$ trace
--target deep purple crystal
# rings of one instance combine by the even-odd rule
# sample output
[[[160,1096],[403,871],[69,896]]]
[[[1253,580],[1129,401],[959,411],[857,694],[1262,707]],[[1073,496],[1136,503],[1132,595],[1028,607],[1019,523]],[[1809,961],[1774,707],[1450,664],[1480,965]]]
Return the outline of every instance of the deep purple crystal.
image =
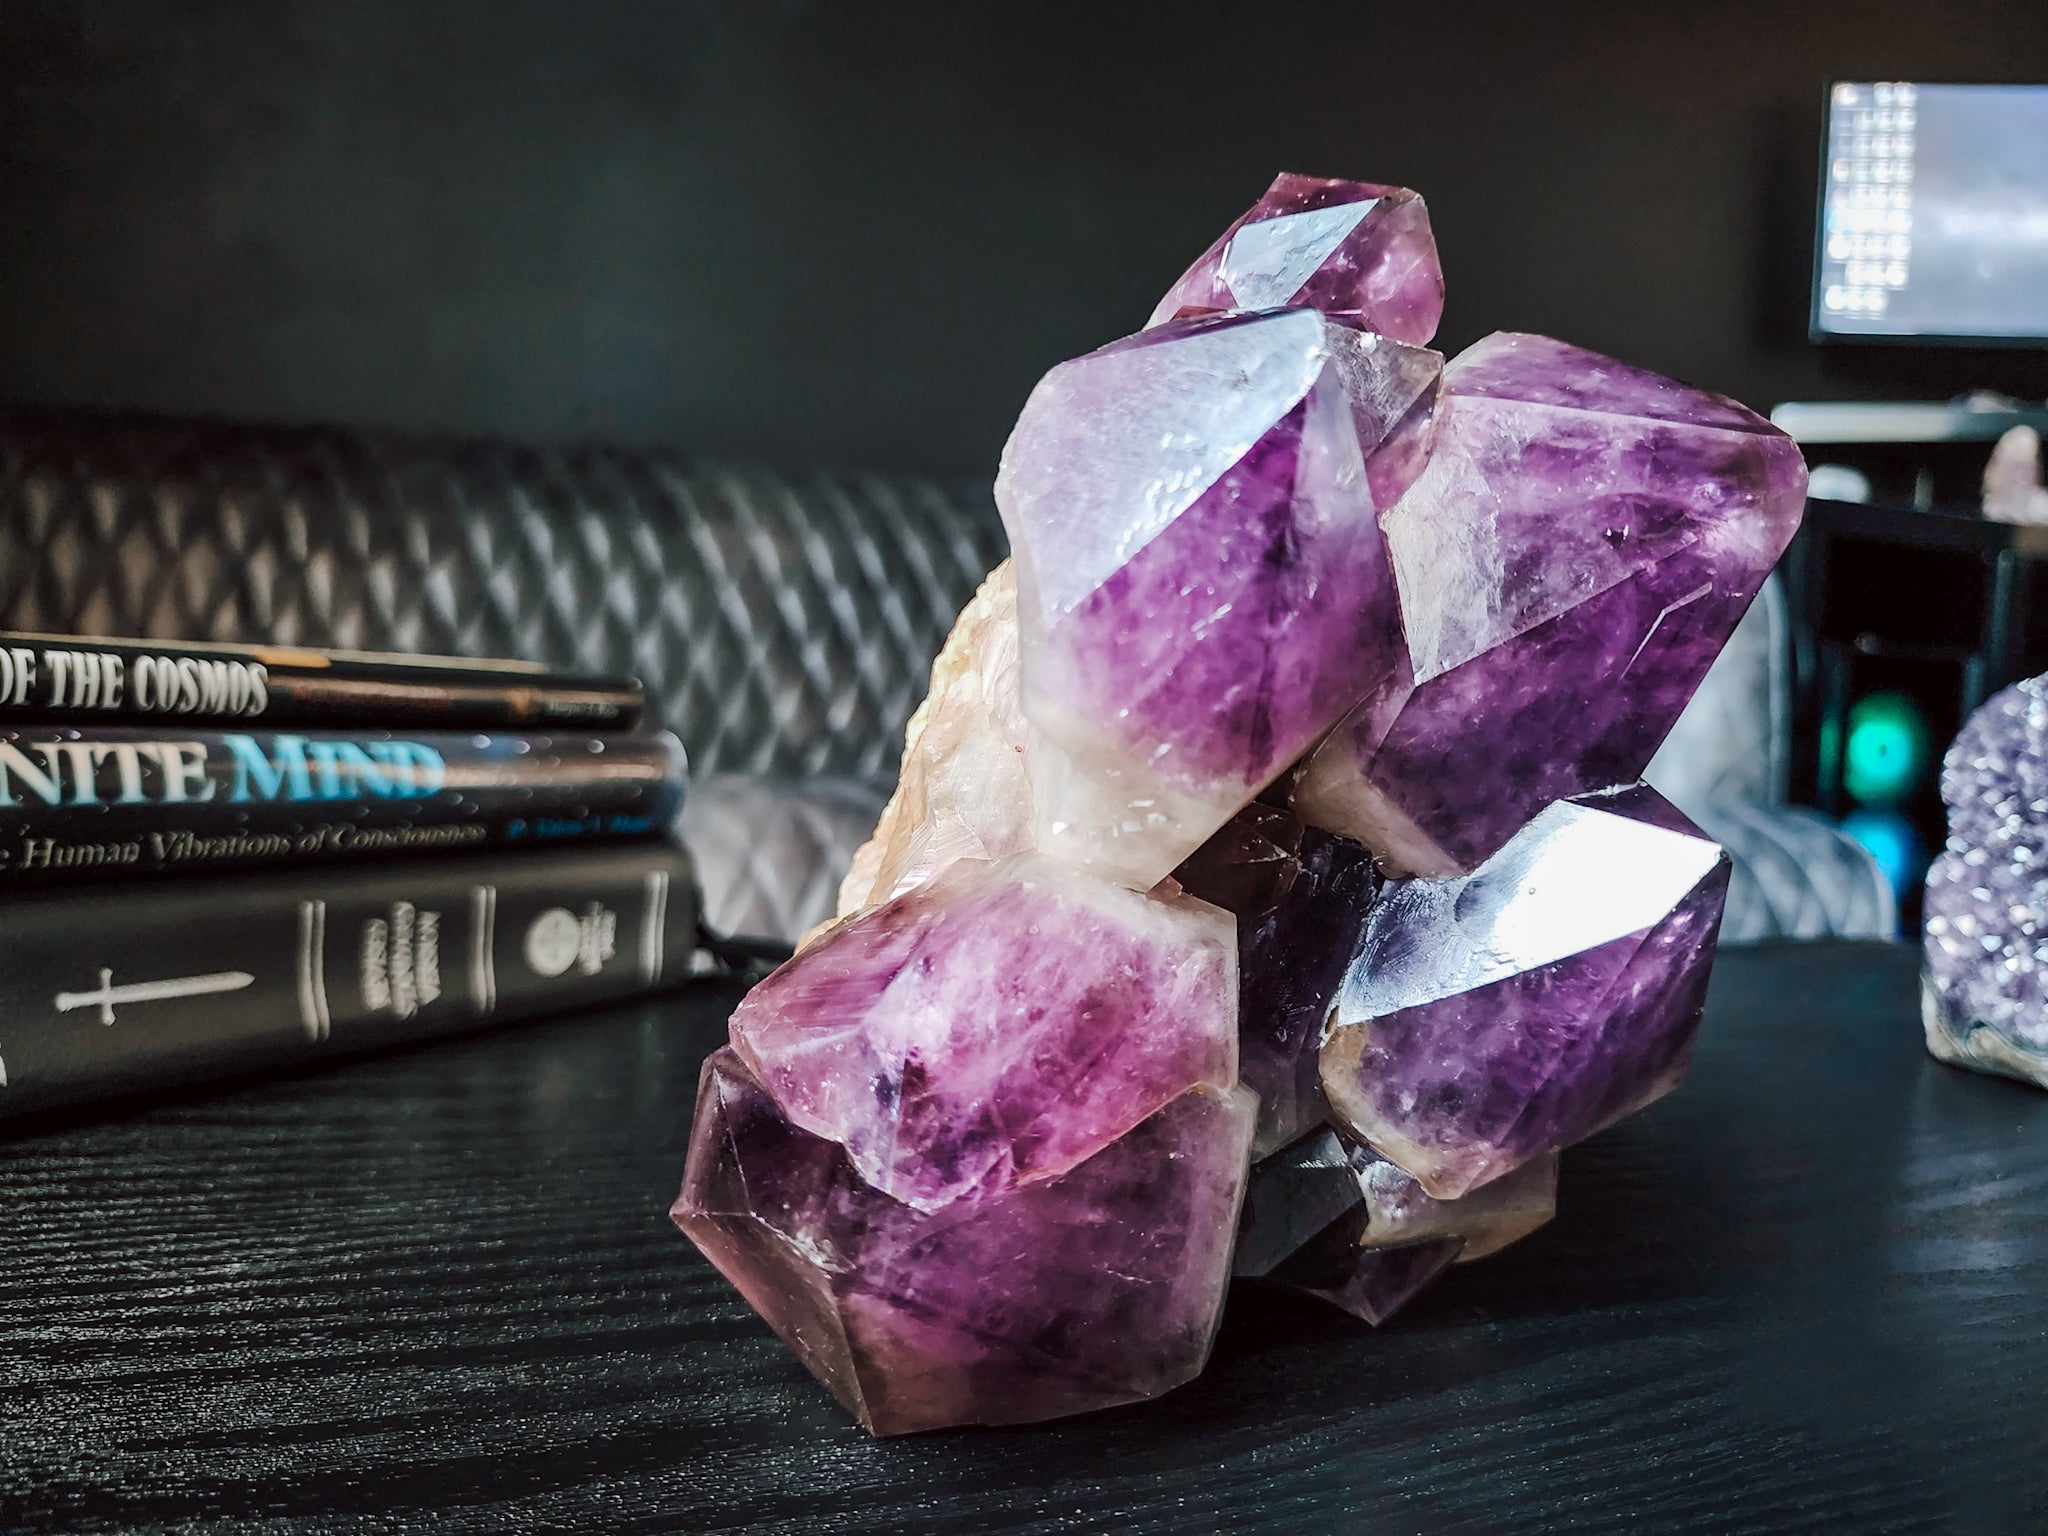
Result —
[[[1318,1067],[1318,1050],[1324,1022],[1381,884],[1368,851],[1346,839],[1308,827],[1278,808],[1253,803],[1216,834],[1175,875],[1190,892],[1229,910],[1238,918],[1241,1079],[1260,1096],[1255,1154],[1265,1156],[1321,1121],[1325,1111]]]
[[[1534,1160],[1458,1200],[1432,1198],[1415,1178],[1369,1148],[1324,1126],[1253,1165],[1234,1265],[1235,1273],[1310,1292],[1379,1325],[1452,1262],[1486,1258],[1544,1224],[1556,1211],[1557,1155]]]
[[[735,1053],[727,1048],[705,1063],[685,1182],[671,1216],[819,1379],[875,1434],[886,1435],[971,1423],[1021,1423],[1148,1398],[1190,1379],[1207,1359],[1225,1291],[1252,1120],[1251,1094],[1241,1089],[1193,1088],[1055,1179],[1031,1187],[971,1196],[936,1214],[893,1199],[862,1180],[842,1147],[797,1128]]]
[[[1320,1060],[1323,1086],[1336,1121],[1444,1198],[1456,1198],[1547,1152],[1571,1145],[1674,1087],[1689,1061],[1728,880],[1727,857],[1651,790],[1639,789],[1552,805],[1472,876],[1392,882],[1370,915],[1356,959],[1340,991]]]
[[[1805,465],[1791,440],[1736,403],[1544,338],[1503,334],[1484,339],[1445,368],[1427,467],[1382,519],[1396,571],[1407,644],[1400,663],[1312,757],[1295,790],[1295,804],[1310,822],[1353,836],[1401,870],[1440,876],[1475,869],[1547,803],[1638,779],[1790,539],[1804,504]]]

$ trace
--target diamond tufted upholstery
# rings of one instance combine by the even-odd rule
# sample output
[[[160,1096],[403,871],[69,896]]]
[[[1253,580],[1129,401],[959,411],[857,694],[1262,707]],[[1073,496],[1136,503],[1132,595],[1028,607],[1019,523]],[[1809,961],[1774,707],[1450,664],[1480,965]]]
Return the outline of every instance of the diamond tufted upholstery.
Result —
[[[699,466],[672,454],[593,447],[556,450],[501,444],[0,411],[0,625],[5,628],[525,657],[569,668],[640,675],[657,716],[684,739],[696,773],[893,775],[902,724],[922,694],[925,673],[961,599],[1005,548],[987,493],[923,480],[820,474],[790,479],[762,470]]]
[[[954,613],[1005,546],[986,488],[898,476],[809,474],[709,465],[670,452],[454,440],[0,409],[0,628],[526,657],[560,667],[641,676],[655,716],[685,740],[695,775],[681,830],[700,860],[708,917],[726,930],[793,935],[828,913],[839,875],[886,797],[907,720]],[[1726,706],[1749,734],[1772,730],[1769,635],[1697,709]],[[1783,932],[1773,912],[1841,932],[1868,931],[1869,911],[1774,887],[1758,923],[1730,921],[1731,931]],[[1771,863],[1778,884],[1847,854],[1824,825],[1799,855]],[[1726,721],[1699,731],[1700,749],[1738,777],[1746,767]],[[1728,781],[1755,801],[1776,798]]]

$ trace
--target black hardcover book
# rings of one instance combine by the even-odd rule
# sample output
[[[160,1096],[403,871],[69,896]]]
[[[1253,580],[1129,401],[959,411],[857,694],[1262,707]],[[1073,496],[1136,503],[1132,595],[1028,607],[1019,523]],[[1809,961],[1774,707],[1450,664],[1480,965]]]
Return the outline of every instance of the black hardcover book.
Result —
[[[615,848],[268,873],[247,878],[70,889],[0,900],[0,926],[6,945],[0,969],[0,1119],[229,1074],[314,1062],[356,1049],[420,1039],[631,996],[687,976],[696,941],[695,887],[687,853],[659,842]]]
[[[180,736],[131,729],[0,731],[0,889],[60,880],[360,858],[396,853],[560,844],[655,835],[665,830],[681,805],[685,769],[681,744],[669,733],[559,736],[367,732],[195,732]]]
[[[559,674],[528,662],[184,642],[38,635],[0,631],[0,719],[137,724],[154,729],[241,722],[286,727],[403,727],[419,729],[630,728],[640,720],[644,691],[637,680]]]

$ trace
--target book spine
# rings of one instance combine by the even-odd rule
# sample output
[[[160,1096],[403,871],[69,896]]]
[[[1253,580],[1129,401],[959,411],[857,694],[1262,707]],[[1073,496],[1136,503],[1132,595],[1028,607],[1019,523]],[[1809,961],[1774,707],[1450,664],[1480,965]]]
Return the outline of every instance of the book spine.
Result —
[[[656,843],[540,856],[413,861],[370,869],[285,872],[231,882],[201,881],[61,891],[0,902],[0,932],[7,933],[7,964],[0,969],[0,1119],[221,1076],[320,1061],[340,1054],[630,997],[686,976],[696,941],[694,881],[686,852]]]
[[[569,726],[623,731],[639,723],[644,693],[637,680],[568,676],[521,663],[322,652],[280,647],[246,647],[26,635],[0,632],[0,714],[13,720],[136,725],[150,727],[245,723],[290,727],[402,726],[419,729],[510,729]]]
[[[543,735],[227,732],[168,736],[116,728],[0,732],[0,890],[75,879],[366,858],[403,852],[447,852],[652,836],[665,830],[681,805],[685,769],[681,745],[667,733]]]

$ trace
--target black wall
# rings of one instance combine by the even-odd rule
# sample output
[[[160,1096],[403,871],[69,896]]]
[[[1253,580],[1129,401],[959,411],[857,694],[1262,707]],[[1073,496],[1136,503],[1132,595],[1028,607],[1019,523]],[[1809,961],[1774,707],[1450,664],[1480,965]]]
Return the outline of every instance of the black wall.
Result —
[[[1547,331],[1750,399],[1943,394],[1977,384],[2048,395],[2044,354],[1814,348],[1804,335],[1818,120],[1831,77],[2048,81],[2048,0],[1626,3],[1178,4],[639,0],[143,0],[122,4],[0,0],[0,399],[522,434],[658,439],[776,459],[988,471],[1023,395],[1047,365],[1137,326],[1164,285],[1282,168],[1408,183],[1429,197],[1448,271],[1447,347],[1502,327]]]

